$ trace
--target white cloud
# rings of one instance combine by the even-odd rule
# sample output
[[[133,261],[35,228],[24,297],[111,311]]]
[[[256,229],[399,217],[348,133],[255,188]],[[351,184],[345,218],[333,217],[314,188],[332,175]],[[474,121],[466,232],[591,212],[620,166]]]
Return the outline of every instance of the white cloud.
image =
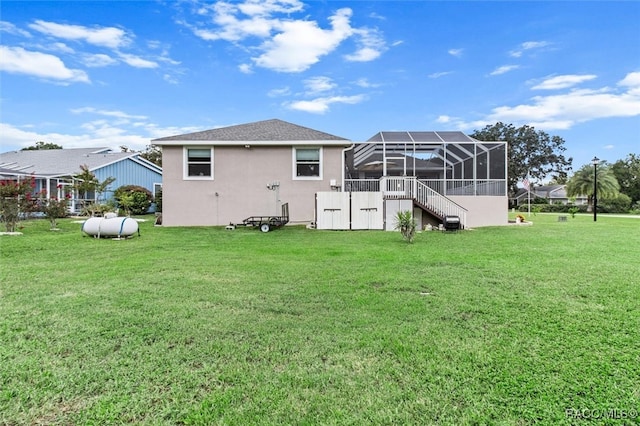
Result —
[[[148,117],[140,115],[132,115],[121,111],[113,110],[107,110],[99,109],[92,107],[82,107],[70,110],[74,114],[84,114],[86,113],[115,118],[126,119],[144,120]]]
[[[109,128],[108,124],[104,123],[102,127],[98,126],[94,129],[89,129],[85,128],[85,132],[78,134],[66,134],[55,132],[42,133],[24,129],[4,123],[0,123],[0,130],[3,135],[3,145],[12,147],[16,150],[33,145],[35,141],[44,141],[56,144],[66,148],[107,147],[111,148],[116,151],[119,151],[119,146],[123,145],[135,150],[143,150],[149,143],[151,137],[142,135],[129,133],[126,129],[115,127]]]
[[[16,150],[33,145],[37,141],[44,141],[57,144],[65,148],[100,147],[108,147],[118,152],[120,146],[126,146],[131,149],[139,151],[145,149],[152,139],[171,135],[189,133],[204,130],[199,127],[160,127],[150,122],[144,117],[139,121],[131,122],[122,120],[119,116],[124,116],[130,118],[143,117],[117,112],[115,120],[111,122],[108,114],[106,119],[88,122],[73,126],[74,129],[82,129],[81,133],[38,132],[31,129],[46,127],[42,125],[31,125],[17,126],[6,123],[0,123],[0,134],[2,134],[2,151]],[[99,110],[91,108],[85,108],[89,110]]]
[[[358,35],[357,43],[359,47],[355,53],[344,56],[347,61],[356,62],[368,62],[377,59],[386,49],[384,40],[378,31],[369,29],[353,29],[354,34]]]
[[[60,39],[87,43],[92,46],[106,48],[112,50],[111,54],[92,52],[77,52],[63,42],[54,42],[48,45],[39,47],[39,50],[45,50],[64,53],[68,55],[77,55],[85,66],[94,68],[114,65],[120,62],[135,68],[142,68],[151,69],[159,67],[159,62],[171,65],[179,65],[179,62],[169,58],[168,47],[157,41],[150,41],[146,43],[150,49],[161,50],[160,54],[150,58],[145,58],[131,53],[123,52],[123,48],[130,46],[134,36],[123,29],[114,27],[89,27],[77,25],[62,24],[40,20],[36,20],[29,25],[30,28],[51,37]]]
[[[376,88],[381,86],[382,85],[376,83],[372,83],[366,78],[361,78],[353,82],[355,85],[364,88]]]
[[[282,105],[287,108],[295,110],[318,114],[323,114],[329,111],[332,104],[357,104],[366,100],[365,94],[349,95],[342,95],[336,94],[341,91],[336,83],[330,77],[324,76],[318,76],[309,78],[303,81],[304,91],[296,95],[307,99],[302,99],[285,102]],[[370,83],[368,80],[363,78],[351,83],[357,86],[367,88],[376,87],[380,85]],[[278,96],[285,96],[290,94],[288,87],[284,89],[270,91],[269,95],[273,97]]]
[[[618,81],[618,85],[624,87],[628,87],[630,94],[640,95],[639,90],[640,92],[640,72],[633,72],[626,75],[624,79],[619,82]]]
[[[205,29],[193,28],[192,29],[193,33],[198,37],[206,41],[213,41],[221,39],[217,32]],[[181,23],[187,26],[191,26],[182,21]]]
[[[510,56],[517,58],[521,57],[525,51],[532,50],[541,49],[551,45],[551,43],[546,41],[529,41],[521,44],[518,48],[511,51],[509,53]]]
[[[276,22],[262,18],[255,18],[244,20],[238,20],[234,17],[230,15],[227,17],[221,17],[216,19],[216,23],[224,25],[224,29],[219,32],[207,30],[203,30],[197,34],[206,40],[215,40],[220,39],[228,41],[239,41],[248,37],[265,37],[269,36]]]
[[[606,144],[603,148],[607,150],[610,150],[615,148],[615,145],[609,144],[607,146]]]
[[[37,20],[28,26],[32,29],[54,37],[71,40],[83,41],[90,44],[115,49],[128,45],[132,41],[123,29],[113,27],[91,28],[83,26],[77,25],[60,24],[41,20]]]
[[[79,82],[90,83],[88,75],[82,70],[67,68],[61,59],[56,56],[48,54],[26,50],[20,47],[14,47],[0,46],[0,70],[12,73],[29,75],[42,78],[49,79],[64,83]]]
[[[51,45],[47,47],[52,51],[69,54],[73,54],[75,53],[74,49],[65,44],[66,43],[56,42],[58,43],[54,43]]]
[[[443,124],[446,124],[452,122],[453,118],[449,116],[445,115],[441,115],[437,117],[436,122]]]
[[[461,57],[464,49],[458,48],[454,49],[449,49],[448,52],[451,56],[457,57]]]
[[[239,71],[245,74],[249,74],[253,73],[253,72],[251,64],[240,64],[238,67]]]
[[[266,16],[276,12],[288,14],[296,12],[302,11],[304,6],[303,3],[298,0],[248,0],[238,5],[238,9],[243,13],[250,16]]]
[[[285,88],[274,89],[270,90],[267,94],[267,96],[272,97],[280,97],[287,96],[291,94],[291,91],[289,87],[283,87]]]
[[[332,30],[321,29],[315,21],[285,21],[281,23],[280,32],[271,39],[264,42],[260,48],[265,52],[253,60],[259,66],[277,71],[288,72],[301,72],[318,62],[321,57],[330,53],[343,41],[352,35],[352,29],[349,23],[351,9],[340,9],[330,18]]]
[[[135,68],[158,68],[158,63],[153,61],[147,60],[135,55],[129,54],[119,53],[118,55],[121,60],[127,64]]]
[[[164,44],[157,41],[148,41],[147,44],[148,47],[153,50],[159,50],[161,53],[153,58],[159,62],[165,63],[171,65],[180,65],[182,62],[175,60],[171,58],[169,53],[170,45]]]
[[[163,75],[163,80],[170,84],[178,84],[179,82],[175,75],[169,74],[167,73]]]
[[[183,21],[186,26],[191,28],[197,36],[209,41],[222,40],[236,42],[249,37],[265,38],[270,36],[273,30],[279,25],[279,21],[271,18],[271,14],[280,13],[290,14],[302,10],[303,4],[298,1],[279,1],[275,0],[263,1],[248,0],[243,3],[234,4],[223,1],[219,1],[213,4],[203,4],[197,12],[202,16],[212,15],[212,21],[217,27],[213,29],[206,29],[194,27]]]
[[[16,150],[33,145],[37,141],[44,141],[57,144],[66,148],[70,148],[88,146],[100,146],[99,144],[95,145],[88,145],[82,142],[87,140],[82,135],[72,136],[53,132],[47,133],[41,133],[23,129],[6,123],[0,123],[0,131],[3,136],[3,151],[6,151],[7,147],[11,150]]]
[[[286,104],[288,108],[301,111],[318,114],[324,114],[330,109],[330,105],[338,103],[347,104],[356,104],[361,102],[365,99],[365,95],[355,95],[353,96],[345,96],[323,97],[311,100],[304,100],[296,101]]]
[[[492,76],[504,74],[517,69],[521,67],[518,65],[504,65],[506,66],[501,66],[497,68],[489,74]]]
[[[540,83],[532,87],[532,89],[537,90],[548,90],[563,89],[571,87],[586,81],[590,81],[598,77],[595,75],[560,75],[552,77],[546,79]]]
[[[3,32],[9,34],[16,35],[27,38],[31,37],[30,33],[17,27],[13,24],[9,22],[5,21],[0,21],[0,32]]]
[[[547,46],[551,44],[550,43],[545,41],[532,41],[528,42],[525,42],[521,45],[523,50],[528,50],[542,48]]]
[[[250,58],[256,66],[280,72],[296,73],[305,71],[320,60],[324,56],[334,52],[346,39],[353,38],[356,45],[356,52],[342,56],[348,61],[364,62],[376,59],[386,50],[386,44],[380,33],[374,29],[352,27],[350,21],[352,10],[348,8],[338,9],[329,19],[329,28],[322,28],[316,20],[290,18],[293,13],[303,11],[304,4],[297,0],[246,0],[239,3],[221,1],[211,4],[200,4],[197,10],[198,21],[202,22],[203,17],[209,18],[212,25],[191,23],[184,20],[180,22],[191,29],[197,37],[210,41],[224,40],[233,43],[240,49],[259,52]],[[239,44],[245,40],[249,41],[245,47]],[[247,72],[246,66],[240,71]]]
[[[452,71],[448,71],[444,72],[439,72],[433,73],[428,75],[429,78],[436,79],[444,76],[449,75],[453,73]]]
[[[308,95],[313,95],[324,92],[334,89],[337,85],[333,82],[331,78],[323,76],[318,76],[307,79],[303,82]]]
[[[481,121],[472,124],[488,124],[497,122],[518,123],[527,124],[547,130],[562,129],[567,129],[577,124],[603,118],[640,116],[640,72],[634,72],[627,75],[616,85],[622,89],[617,90],[607,87],[596,90],[572,90],[566,93],[549,96],[536,96],[532,98],[530,103],[513,106],[503,106],[495,108]]]
[[[368,62],[377,59],[381,55],[381,51],[370,47],[364,47],[351,54],[343,56],[347,61],[354,62]]]
[[[117,64],[118,61],[111,57],[105,54],[86,54],[82,56],[82,61],[86,67],[103,67]]]

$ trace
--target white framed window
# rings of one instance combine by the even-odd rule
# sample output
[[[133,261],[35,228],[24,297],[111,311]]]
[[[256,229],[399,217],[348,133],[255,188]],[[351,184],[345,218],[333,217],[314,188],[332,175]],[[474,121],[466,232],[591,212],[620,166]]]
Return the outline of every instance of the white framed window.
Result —
[[[322,147],[293,147],[293,180],[322,180]]]
[[[209,147],[184,147],[184,180],[213,180],[214,173],[213,162],[213,148]]]

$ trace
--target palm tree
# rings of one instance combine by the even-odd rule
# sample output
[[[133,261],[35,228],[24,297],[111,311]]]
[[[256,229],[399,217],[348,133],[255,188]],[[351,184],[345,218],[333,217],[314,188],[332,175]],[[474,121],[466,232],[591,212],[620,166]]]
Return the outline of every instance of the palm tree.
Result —
[[[594,187],[594,165],[587,164],[581,167],[568,181],[566,186],[567,196],[572,197],[582,195],[588,196],[588,207],[587,211],[592,211]],[[602,164],[597,167],[597,194],[598,198],[613,197],[618,194],[619,184],[609,165],[607,164]]]

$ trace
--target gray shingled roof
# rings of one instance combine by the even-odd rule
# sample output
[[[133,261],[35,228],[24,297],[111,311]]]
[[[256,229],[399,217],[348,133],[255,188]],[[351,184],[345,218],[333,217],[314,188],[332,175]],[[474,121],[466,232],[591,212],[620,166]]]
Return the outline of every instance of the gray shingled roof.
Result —
[[[0,167],[6,169],[27,174],[35,174],[39,176],[66,176],[80,173],[80,165],[86,165],[91,171],[137,154],[129,152],[110,152],[110,148],[79,148],[74,149],[36,150],[14,151],[0,154]]]
[[[162,142],[179,141],[221,141],[230,142],[234,141],[241,142],[296,141],[347,141],[347,139],[287,122],[275,119],[256,122],[214,129],[198,132],[155,139],[151,142],[162,145]]]

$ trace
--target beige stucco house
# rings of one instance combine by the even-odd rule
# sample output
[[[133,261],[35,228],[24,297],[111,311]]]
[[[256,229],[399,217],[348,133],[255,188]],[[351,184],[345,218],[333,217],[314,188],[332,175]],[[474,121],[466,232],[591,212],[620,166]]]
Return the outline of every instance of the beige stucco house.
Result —
[[[347,139],[276,119],[251,123],[156,139],[151,142],[162,147],[163,157],[163,226],[209,226],[235,224],[250,216],[280,215],[282,203],[289,203],[290,223],[309,223],[314,221],[316,192],[335,190],[343,180],[344,160],[344,150],[353,144]]]
[[[365,142],[353,143],[347,139],[279,120],[275,119],[152,140],[153,144],[163,146],[163,226],[204,226],[237,224],[252,216],[280,216],[283,203],[289,206],[289,223],[314,223],[318,229],[394,229],[394,215],[400,210],[412,210],[420,228],[430,225],[438,226],[456,217],[462,228],[508,224],[506,142],[480,142],[458,131],[380,132]]]

